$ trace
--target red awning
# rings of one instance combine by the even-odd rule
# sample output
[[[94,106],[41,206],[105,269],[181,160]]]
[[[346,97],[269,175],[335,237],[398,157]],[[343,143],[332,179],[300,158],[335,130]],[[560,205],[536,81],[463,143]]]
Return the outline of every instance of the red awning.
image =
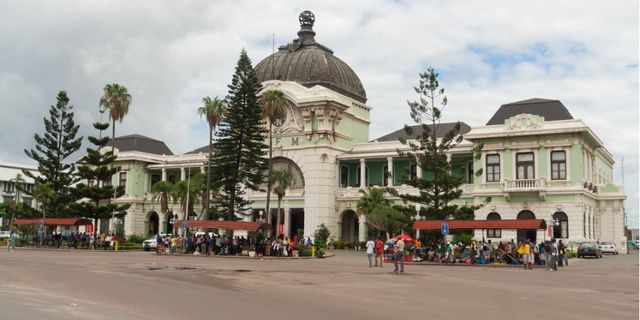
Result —
[[[527,229],[531,230],[542,229],[546,229],[546,222],[542,219],[519,220],[511,219],[509,220],[432,220],[426,220],[416,221],[414,224],[413,229],[426,230],[440,230],[443,223],[448,223],[449,230],[460,229],[474,230],[481,229]]]
[[[235,221],[228,221],[206,220],[188,220],[186,222],[188,228],[211,229],[236,230],[256,231],[259,230],[263,223],[257,222]],[[184,221],[185,220],[181,220],[173,224],[175,228],[181,228]]]
[[[52,225],[69,226],[76,225],[74,226],[87,225],[92,225],[92,221],[88,219],[66,218],[46,218],[44,222],[45,225]],[[20,225],[39,225],[42,219],[17,219],[13,224]]]

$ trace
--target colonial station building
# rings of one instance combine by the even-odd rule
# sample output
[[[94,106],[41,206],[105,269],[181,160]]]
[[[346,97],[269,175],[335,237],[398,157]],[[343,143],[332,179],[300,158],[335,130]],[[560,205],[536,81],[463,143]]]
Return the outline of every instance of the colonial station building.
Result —
[[[356,213],[356,204],[361,195],[359,189],[392,186],[402,193],[418,192],[403,183],[410,175],[427,177],[431,174],[411,165],[409,161],[398,156],[397,149],[406,148],[397,139],[405,134],[403,129],[372,139],[369,135],[371,106],[367,105],[366,92],[357,74],[328,47],[316,42],[313,27],[315,19],[311,12],[302,12],[297,38],[257,64],[256,72],[265,90],[277,89],[283,92],[288,100],[286,121],[276,126],[274,137],[273,164],[274,168],[290,170],[295,179],[283,201],[284,234],[290,236],[301,228],[308,237],[321,224],[325,224],[337,240],[364,240],[367,231],[366,218]],[[475,212],[476,220],[519,219],[543,219],[553,227],[552,236],[574,243],[589,240],[614,241],[621,251],[626,251],[622,205],[625,198],[622,186],[614,184],[612,175],[614,160],[596,134],[582,121],[574,118],[561,101],[550,99],[530,99],[501,105],[487,124],[462,124],[463,142],[451,151],[449,157],[466,162],[466,168],[454,173],[465,179],[460,204],[478,204],[490,195],[493,201]],[[172,231],[172,219],[184,217],[176,205],[173,212],[163,213],[149,190],[154,183],[161,180],[175,182],[206,170],[207,147],[176,155],[161,141],[139,135],[116,137],[117,161],[122,170],[114,176],[113,183],[126,186],[126,195],[116,201],[132,204],[124,222],[126,234],[152,234]],[[487,238],[495,241],[528,238],[539,241],[548,236],[545,230],[475,230],[475,238]],[[265,219],[266,193],[251,191],[246,196],[253,201],[251,213],[243,218],[249,222]],[[481,160],[474,160],[472,155],[473,146],[484,143]],[[437,131],[443,135],[452,124],[442,123]],[[270,208],[274,216],[277,205],[276,198],[272,194]],[[474,176],[474,171],[482,168],[482,176]]]

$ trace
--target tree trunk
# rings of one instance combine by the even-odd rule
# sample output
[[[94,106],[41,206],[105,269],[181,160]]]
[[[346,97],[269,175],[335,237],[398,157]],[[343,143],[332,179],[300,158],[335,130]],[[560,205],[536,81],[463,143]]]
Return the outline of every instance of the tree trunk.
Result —
[[[211,167],[212,145],[212,137],[213,129],[214,128],[210,127],[209,138],[208,158],[207,175],[207,180],[206,197],[204,200],[204,205],[206,216],[207,217],[202,220],[208,220],[209,218],[209,208],[210,196],[211,174]]]
[[[270,179],[272,171],[271,163],[272,159],[272,124],[270,120],[269,121],[269,156],[268,163],[267,186],[267,192],[265,213],[267,214],[267,223],[272,225],[270,210],[270,199],[271,183],[271,179]]]
[[[281,223],[280,215],[281,207],[281,203],[282,197],[278,196],[278,204],[277,219],[276,233],[276,237],[279,237],[279,233],[278,230],[279,226]]]

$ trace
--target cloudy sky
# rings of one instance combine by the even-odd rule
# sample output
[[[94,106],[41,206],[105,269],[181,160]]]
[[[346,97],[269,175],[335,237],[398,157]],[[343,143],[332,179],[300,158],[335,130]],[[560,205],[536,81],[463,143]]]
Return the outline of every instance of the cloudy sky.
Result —
[[[42,120],[59,90],[68,90],[83,136],[93,134],[89,124],[98,119],[97,104],[105,83],[117,82],[126,85],[134,97],[130,112],[117,130],[119,135],[137,133],[165,141],[175,153],[185,152],[207,144],[207,126],[195,112],[203,96],[225,96],[239,52],[246,48],[255,65],[270,53],[273,32],[278,46],[291,41],[299,28],[297,19],[300,12],[308,8],[316,14],[316,40],[328,46],[359,75],[367,92],[368,104],[373,107],[370,139],[397,129],[410,120],[406,100],[415,98],[412,88],[417,82],[417,74],[431,65],[439,71],[441,85],[446,88],[449,100],[445,121],[461,120],[473,126],[484,125],[501,104],[535,97],[560,99],[574,116],[585,121],[604,142],[616,160],[615,181],[621,181],[620,159],[624,156],[627,207],[632,225],[638,225],[638,155],[639,141],[638,38],[638,1],[374,1],[49,1],[7,0],[0,3],[0,161],[29,163],[22,150],[33,146],[33,133],[42,131]]]

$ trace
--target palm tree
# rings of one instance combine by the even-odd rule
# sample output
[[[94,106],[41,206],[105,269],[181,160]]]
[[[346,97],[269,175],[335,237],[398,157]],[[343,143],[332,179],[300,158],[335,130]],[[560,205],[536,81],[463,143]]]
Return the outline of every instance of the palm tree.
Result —
[[[196,174],[188,180],[183,180],[176,183],[171,192],[171,196],[173,199],[174,203],[179,202],[182,210],[184,214],[184,220],[188,220],[188,215],[193,209],[194,202],[199,199],[201,195],[201,191],[204,189],[204,185],[206,181],[206,175],[199,173]]]
[[[209,203],[211,195],[211,163],[212,153],[213,133],[222,120],[226,111],[226,103],[217,97],[211,98],[207,96],[202,99],[203,105],[196,110],[201,117],[205,117],[209,127],[209,137],[207,169],[207,175],[206,194],[203,200],[204,211],[208,213],[209,209]]]
[[[169,211],[168,204],[169,200],[171,196],[174,185],[169,182],[163,181],[159,181],[152,185],[151,189],[151,193],[153,194],[152,200],[155,201],[159,200],[160,204],[160,209],[163,214]]]
[[[357,203],[357,212],[366,216],[368,224],[377,229],[386,232],[388,239],[390,231],[394,227],[398,212],[392,206],[392,201],[385,196],[387,190],[384,188],[370,188],[368,192],[360,188],[359,192],[362,193],[361,199]]]
[[[115,146],[115,122],[117,121],[122,122],[124,116],[128,113],[130,105],[132,101],[132,97],[128,92],[126,87],[116,83],[108,84],[104,87],[104,94],[100,99],[99,106],[109,110],[109,115],[113,122],[112,129],[112,152],[114,152]]]
[[[290,171],[284,170],[276,170],[271,173],[269,180],[274,187],[273,192],[277,195],[278,199],[278,204],[277,225],[280,225],[280,218],[281,202],[285,195],[288,188],[296,182],[293,176]]]
[[[268,176],[267,194],[266,205],[267,223],[271,223],[271,215],[269,210],[270,202],[271,180],[272,167],[271,163],[272,157],[272,139],[273,125],[286,117],[286,99],[283,92],[279,90],[267,90],[261,94],[258,101],[261,107],[262,107],[263,115],[269,122],[269,156],[267,178]]]
[[[53,189],[53,184],[51,181],[45,182],[47,183],[37,185],[34,189],[33,196],[37,201],[41,203],[42,210],[43,214],[43,224],[46,218],[46,211],[49,204],[55,199],[56,195],[55,191]],[[40,246],[42,243],[46,229],[42,232],[40,240]]]

